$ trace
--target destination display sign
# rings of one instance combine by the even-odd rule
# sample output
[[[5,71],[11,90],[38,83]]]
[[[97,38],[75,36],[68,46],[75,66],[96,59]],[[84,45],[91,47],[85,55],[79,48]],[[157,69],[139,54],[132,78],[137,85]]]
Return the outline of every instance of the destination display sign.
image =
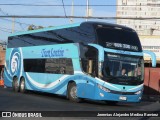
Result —
[[[106,42],[106,47],[113,48],[123,49],[127,50],[125,49],[136,51],[138,51],[138,47],[137,46],[133,46],[128,44],[116,43]]]

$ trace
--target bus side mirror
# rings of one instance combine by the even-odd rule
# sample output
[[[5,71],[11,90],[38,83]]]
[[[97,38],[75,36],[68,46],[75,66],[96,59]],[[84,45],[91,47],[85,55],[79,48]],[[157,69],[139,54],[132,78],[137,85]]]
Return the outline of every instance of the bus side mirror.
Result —
[[[152,67],[156,67],[156,57],[155,53],[147,50],[143,50],[144,57],[146,53],[147,54],[150,55],[152,63]]]

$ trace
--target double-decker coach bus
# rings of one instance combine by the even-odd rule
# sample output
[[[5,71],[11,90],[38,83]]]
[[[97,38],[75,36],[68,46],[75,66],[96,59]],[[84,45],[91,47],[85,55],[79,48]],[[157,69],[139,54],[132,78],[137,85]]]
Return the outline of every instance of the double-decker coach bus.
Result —
[[[99,22],[85,22],[77,24],[73,24],[30,31],[11,34],[8,39],[8,44],[6,52],[6,62],[4,74],[5,85],[9,87],[13,87],[13,90],[17,92],[19,91],[23,93],[27,90],[31,90],[52,93],[66,96],[70,100],[76,102],[80,102],[80,100],[85,99],[99,100],[114,103],[119,101],[130,102],[139,102],[141,99],[143,90],[144,72],[144,66],[143,53],[140,41],[135,31],[130,28],[118,25]]]

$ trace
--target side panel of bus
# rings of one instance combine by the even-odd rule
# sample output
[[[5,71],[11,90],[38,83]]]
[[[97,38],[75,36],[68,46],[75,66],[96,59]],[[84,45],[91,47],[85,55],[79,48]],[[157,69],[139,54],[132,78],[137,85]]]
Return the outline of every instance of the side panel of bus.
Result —
[[[12,87],[12,83],[13,77],[17,77],[18,78],[18,82],[20,85],[20,81],[22,77],[25,79],[25,83],[26,89],[46,92],[59,94],[64,95],[66,95],[67,86],[69,81],[74,81],[78,84],[78,88],[80,92],[85,91],[82,87],[86,84],[86,81],[81,83],[80,81],[82,81],[85,79],[82,74],[80,65],[79,60],[79,48],[78,44],[64,44],[62,45],[55,45],[39,46],[31,47],[15,48],[11,48],[7,49],[6,55],[6,59],[5,74],[4,72],[5,78],[5,85],[9,87]],[[57,59],[55,60],[62,59],[60,60],[65,59],[69,60],[69,58],[72,62],[73,68],[73,74],[48,73],[32,72],[25,71],[24,66],[30,66],[30,64],[24,65],[26,59],[27,60],[36,60],[38,59]],[[85,96],[81,94],[80,96]]]

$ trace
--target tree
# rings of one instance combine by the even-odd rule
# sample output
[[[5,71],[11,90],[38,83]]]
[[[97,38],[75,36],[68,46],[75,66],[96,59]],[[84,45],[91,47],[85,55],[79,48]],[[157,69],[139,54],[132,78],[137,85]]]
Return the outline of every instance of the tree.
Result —
[[[45,28],[43,26],[39,26],[31,25],[29,27],[28,25],[28,30],[33,30]]]
[[[28,25],[28,30],[35,30],[36,25],[35,27],[35,25],[30,25],[29,27]]]

